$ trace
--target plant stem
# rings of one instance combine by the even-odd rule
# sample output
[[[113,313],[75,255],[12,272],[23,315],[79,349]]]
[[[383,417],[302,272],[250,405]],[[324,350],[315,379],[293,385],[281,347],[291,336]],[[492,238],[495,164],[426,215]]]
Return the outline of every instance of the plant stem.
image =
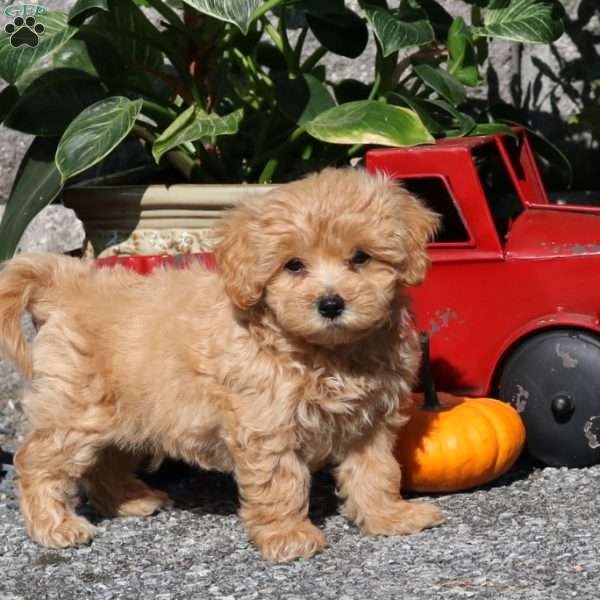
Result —
[[[252,166],[254,167],[270,157],[279,156],[285,151],[296,141],[305,133],[304,127],[297,127],[284,142],[275,148],[273,148],[263,153],[252,161]]]
[[[176,112],[157,103],[149,100],[143,100],[142,112],[155,121],[158,125],[169,126],[177,116]]]
[[[375,97],[379,91],[381,84],[381,76],[379,72],[377,72],[375,78],[375,79],[368,97],[367,96],[367,100],[371,100],[375,98]]]
[[[379,77],[381,90],[383,94],[392,89],[394,82],[394,72],[397,66],[398,52],[394,52],[385,58],[383,53],[383,49],[379,40],[376,40],[376,49],[375,72],[376,78]]]
[[[297,65],[300,65],[301,58],[304,44],[308,31],[308,25],[304,25],[300,33],[294,49],[295,61]]]
[[[474,35],[474,40],[476,51],[478,64],[482,64],[488,57],[488,45],[486,37],[478,35],[476,29],[484,25],[484,21],[481,9],[478,5],[473,5],[471,9],[471,26],[475,28]]]
[[[271,111],[268,111],[264,116],[263,122],[259,127],[253,154],[252,162],[258,157],[261,152],[271,126],[273,118],[273,115]]]
[[[165,157],[172,166],[177,170],[189,181],[196,166],[194,159],[184,152],[179,150],[171,150],[165,154]],[[157,136],[146,127],[139,125],[134,125],[131,131],[131,133],[141,139],[153,144],[157,137]]]
[[[358,143],[359,144],[355,144],[348,149],[346,153],[346,158],[351,158],[357,154],[363,147],[364,149],[364,144]]]
[[[145,141],[152,143],[157,139],[157,136],[146,127],[141,125],[137,124],[132,127],[131,133],[136,136]]]
[[[391,79],[391,89],[393,89],[399,85],[400,85],[399,80],[404,72],[411,66],[413,59],[416,59],[429,56],[446,56],[448,52],[447,48],[442,49],[436,48],[428,48],[424,49],[420,49],[400,60],[395,67]],[[413,75],[410,73],[402,80],[405,81]]]
[[[260,175],[258,179],[258,183],[268,183],[272,181],[272,178],[276,171],[279,165],[279,158],[273,158],[267,162]]]
[[[310,72],[317,64],[323,56],[327,53],[327,49],[323,46],[320,46],[309,56],[301,66],[301,70],[304,72]]]
[[[269,21],[264,15],[261,20],[263,21],[265,28],[266,33],[270,36],[274,44],[281,53],[285,55],[284,46],[283,40],[277,31]]]
[[[287,33],[286,24],[286,11],[285,7],[282,7],[279,22],[279,32],[283,46],[283,52],[287,67],[291,74],[294,75],[298,73],[299,65],[296,61],[296,56],[290,44]]]
[[[438,411],[442,409],[442,406],[439,401],[436,390],[432,373],[430,360],[429,339],[429,335],[426,333],[420,333],[419,336],[422,352],[422,373],[424,396],[424,400],[423,409],[429,411]]]
[[[270,10],[286,0],[268,0],[262,4],[253,15],[252,20],[256,20],[260,18],[264,15]]]

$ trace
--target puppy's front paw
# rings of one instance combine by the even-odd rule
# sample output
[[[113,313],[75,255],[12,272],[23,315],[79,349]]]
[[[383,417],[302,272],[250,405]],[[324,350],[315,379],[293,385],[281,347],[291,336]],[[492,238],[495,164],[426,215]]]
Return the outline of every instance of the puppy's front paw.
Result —
[[[45,546],[58,549],[82,545],[89,543],[95,535],[95,527],[85,518],[78,516],[67,516],[56,526],[50,527],[33,524],[29,524],[30,535],[39,543]]]
[[[412,502],[398,501],[394,511],[384,514],[369,515],[365,517],[360,531],[365,535],[384,535],[389,536],[411,534],[440,524],[445,521],[445,516],[439,508],[431,503],[420,501]]]
[[[264,558],[273,561],[289,561],[312,556],[324,550],[328,544],[321,530],[309,522],[303,522],[294,529],[289,531],[284,531],[280,528],[270,527],[264,528],[255,536],[255,540]]]

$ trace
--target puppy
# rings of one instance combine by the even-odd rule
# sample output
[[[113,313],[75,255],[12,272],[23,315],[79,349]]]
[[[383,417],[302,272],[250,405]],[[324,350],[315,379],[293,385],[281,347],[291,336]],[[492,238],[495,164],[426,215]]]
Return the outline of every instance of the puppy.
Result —
[[[32,429],[15,456],[22,510],[30,536],[43,545],[59,548],[90,542],[95,527],[73,511],[72,500],[79,483],[97,509],[107,515],[150,515],[169,500],[136,477],[136,469],[143,457],[175,457],[204,468],[233,473],[240,489],[242,520],[265,558],[278,561],[310,556],[326,547],[325,535],[307,518],[311,471],[333,463],[344,514],[367,535],[409,534],[441,523],[443,514],[429,502],[407,502],[400,497],[401,470],[391,453],[398,430],[405,422],[399,410],[408,400],[419,363],[419,347],[403,290],[423,281],[428,265],[425,244],[438,225],[438,217],[394,182],[359,171],[329,169],[300,181],[280,186],[264,198],[248,200],[224,217],[217,249],[218,275],[198,265],[188,270],[163,270],[148,278],[124,269],[97,269],[93,263],[52,255],[22,255],[7,263],[0,274],[0,338],[5,355],[14,361],[30,381],[22,403]],[[28,309],[40,330],[30,351],[20,329],[20,317]]]

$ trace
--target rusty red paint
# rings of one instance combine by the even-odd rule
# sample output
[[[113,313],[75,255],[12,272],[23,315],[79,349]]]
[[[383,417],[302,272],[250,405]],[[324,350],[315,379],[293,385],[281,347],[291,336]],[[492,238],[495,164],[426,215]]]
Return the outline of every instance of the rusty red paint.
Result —
[[[197,262],[204,264],[209,270],[216,270],[216,262],[213,253],[198,253],[196,254],[160,255],[130,256],[115,256],[98,259],[96,262],[99,267],[113,267],[117,265],[132,269],[143,275],[151,274],[153,270],[164,267],[189,268],[190,263]]]

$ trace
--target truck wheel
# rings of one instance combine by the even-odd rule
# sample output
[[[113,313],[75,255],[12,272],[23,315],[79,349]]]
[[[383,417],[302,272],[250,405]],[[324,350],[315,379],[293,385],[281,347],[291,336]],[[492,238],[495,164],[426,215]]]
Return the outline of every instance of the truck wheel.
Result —
[[[578,467],[600,463],[600,339],[592,334],[576,330],[562,329],[538,334],[530,338],[520,345],[505,364],[499,383],[499,396],[514,406],[523,418],[527,432],[527,448],[530,454],[548,465]]]

